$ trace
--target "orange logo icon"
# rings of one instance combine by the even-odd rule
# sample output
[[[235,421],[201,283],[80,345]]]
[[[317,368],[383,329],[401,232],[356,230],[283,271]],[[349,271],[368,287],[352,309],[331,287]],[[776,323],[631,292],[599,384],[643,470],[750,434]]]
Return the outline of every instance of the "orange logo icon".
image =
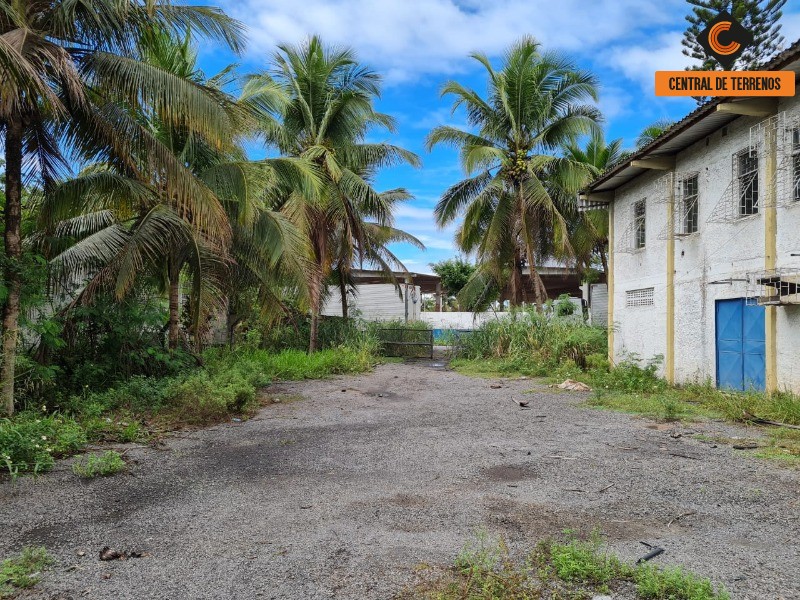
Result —
[[[709,57],[714,59],[727,70],[732,69],[738,59],[748,46],[752,45],[754,41],[754,35],[742,26],[733,16],[726,11],[722,11],[712,20],[708,23],[706,28],[698,34],[697,40]]]
[[[724,46],[719,40],[720,34],[730,30],[732,26],[732,23],[728,21],[723,21],[715,24],[710,30],[708,36],[708,42],[713,51],[720,55],[727,56],[736,53],[741,47],[740,43],[734,41]]]

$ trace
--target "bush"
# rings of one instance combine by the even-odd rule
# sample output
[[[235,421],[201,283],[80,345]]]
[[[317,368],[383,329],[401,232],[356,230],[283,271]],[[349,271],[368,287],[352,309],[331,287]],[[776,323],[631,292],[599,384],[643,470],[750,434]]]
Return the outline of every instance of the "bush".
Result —
[[[79,459],[74,462],[72,468],[74,474],[86,478],[93,478],[101,476],[110,476],[122,471],[126,468],[126,464],[120,454],[114,451],[108,451],[100,455],[94,454],[88,456],[85,461]]]
[[[495,542],[481,533],[474,542],[468,543],[455,561],[454,568],[446,571],[434,581],[419,584],[413,597],[435,598],[439,600],[474,599],[591,598],[598,594],[611,595],[613,591],[627,591],[635,586],[636,599],[645,600],[730,600],[725,589],[716,590],[708,580],[676,568],[662,569],[652,565],[630,566],[604,548],[599,532],[595,532],[587,539],[579,539],[568,530],[566,540],[548,540],[541,542],[524,563],[514,561],[502,539]]]
[[[657,374],[659,368],[663,358],[659,356],[651,360],[643,366],[637,357],[632,355],[612,369],[604,371],[600,370],[592,372],[592,382],[595,387],[632,392],[645,392],[649,393],[666,391],[669,387],[667,382]]]
[[[10,598],[15,597],[19,589],[31,588],[39,582],[41,571],[54,562],[44,547],[25,547],[18,556],[6,559],[0,565],[0,598]]]
[[[605,329],[588,325],[576,319],[549,317],[532,310],[513,312],[501,319],[489,321],[467,336],[463,337],[457,351],[457,357],[475,359],[498,358],[510,358],[538,366],[544,371],[550,371],[564,361],[570,360],[584,370],[587,366],[587,356],[607,353],[607,334]]]
[[[0,464],[13,476],[26,472],[40,473],[50,470],[54,464],[54,458],[72,453],[86,445],[86,436],[82,427],[72,418],[57,414],[46,415],[23,411],[11,419],[0,419]]]
[[[257,408],[257,390],[276,379],[290,380],[313,379],[336,374],[357,373],[369,370],[375,362],[377,344],[374,337],[362,332],[346,345],[309,355],[304,351],[290,350],[275,355],[266,350],[243,347],[235,350],[213,349],[204,353],[205,367],[162,378],[137,376],[112,388],[94,393],[85,385],[80,393],[58,403],[61,413],[46,414],[46,406],[41,407],[43,412],[28,411],[0,421],[0,467],[14,476],[27,472],[40,473],[52,468],[56,457],[72,454],[84,447],[87,442],[136,442],[142,435],[141,420],[155,419],[167,424],[205,425],[226,420],[233,414],[250,414]]]
[[[679,568],[671,568],[661,569],[652,565],[643,565],[636,569],[634,578],[639,596],[644,599],[651,600],[728,600],[731,596],[722,588],[717,592],[709,580],[684,571]]]

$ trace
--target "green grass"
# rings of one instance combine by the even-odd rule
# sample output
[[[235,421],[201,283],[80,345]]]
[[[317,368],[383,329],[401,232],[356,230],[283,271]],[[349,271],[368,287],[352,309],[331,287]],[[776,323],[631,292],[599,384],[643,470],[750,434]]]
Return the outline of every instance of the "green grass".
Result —
[[[607,335],[605,329],[589,326],[578,320],[545,317],[534,310],[520,310],[509,313],[502,319],[489,321],[468,335],[462,336],[456,350],[457,358],[470,359],[509,359],[519,367],[536,370],[559,368],[569,361],[581,369],[588,368],[607,352]]]
[[[25,472],[38,473],[46,472],[52,468],[57,457],[68,455],[81,449],[87,442],[85,431],[72,417],[60,414],[45,414],[44,412],[24,411],[16,415],[11,419],[0,419],[0,469],[4,469],[13,477]]]
[[[41,572],[54,562],[44,547],[25,547],[20,554],[6,559],[0,565],[0,598],[12,598],[22,589],[32,588],[39,582]]]
[[[450,363],[450,367],[457,372],[468,376],[484,378],[498,378],[502,377],[511,378],[527,377],[532,378],[545,378],[550,381],[561,380],[569,378],[583,380],[585,373],[571,361],[566,361],[557,366],[549,366],[528,360],[524,357],[503,357],[499,358],[455,358]]]
[[[113,475],[125,470],[126,464],[121,455],[114,451],[109,450],[102,454],[93,454],[84,459],[79,459],[74,462],[72,468],[74,474],[84,478],[88,478],[103,477]]]
[[[719,416],[716,412],[700,404],[686,402],[680,398],[680,394],[674,391],[670,391],[654,394],[629,392],[601,389],[596,389],[592,397],[585,402],[589,407],[642,415],[655,420],[664,421],[690,421],[705,417]]]
[[[709,580],[682,569],[671,567],[663,568],[650,564],[638,566],[626,564],[605,548],[600,535],[594,532],[588,539],[581,539],[567,531],[562,539],[541,541],[524,561],[515,561],[503,540],[491,540],[486,533],[479,534],[465,546],[452,567],[428,576],[403,597],[434,600],[535,600],[588,599],[597,594],[613,594],[617,589],[633,590],[639,600],[730,600],[724,588],[716,588]]]
[[[0,468],[15,477],[24,473],[41,473],[52,469],[56,458],[77,453],[88,443],[119,442],[123,443],[146,440],[151,434],[186,426],[204,426],[228,420],[234,416],[250,416],[260,407],[257,390],[279,380],[317,379],[342,374],[360,373],[370,370],[378,361],[376,340],[365,335],[349,344],[308,355],[304,350],[288,350],[278,353],[246,346],[235,349],[212,349],[203,354],[204,365],[171,377],[135,377],[111,389],[96,393],[88,389],[61,402],[55,413],[46,413],[47,407],[24,411],[9,419],[0,419]]]
[[[691,421],[706,418],[715,418],[749,424],[748,415],[791,425],[800,425],[800,398],[791,394],[736,393],[719,390],[709,383],[672,387],[658,375],[661,359],[657,357],[646,364],[633,355],[611,369],[604,355],[597,353],[586,354],[580,365],[572,359],[565,359],[559,348],[564,348],[563,343],[554,341],[554,335],[570,335],[570,325],[541,323],[535,316],[509,325],[484,328],[474,343],[473,354],[480,354],[487,348],[496,348],[497,356],[460,357],[453,360],[450,365],[458,372],[472,377],[542,377],[551,382],[559,382],[569,378],[584,382],[594,389],[594,395],[585,403],[593,408],[639,414],[658,421]],[[766,442],[753,455],[760,458],[776,459],[788,464],[800,464],[800,436],[794,438],[792,431],[760,425],[757,430],[766,437]],[[542,346],[536,350],[533,343],[524,354],[514,350],[522,344],[518,339],[526,327]],[[571,333],[580,337],[592,337],[579,327]],[[556,365],[546,357],[562,356]]]

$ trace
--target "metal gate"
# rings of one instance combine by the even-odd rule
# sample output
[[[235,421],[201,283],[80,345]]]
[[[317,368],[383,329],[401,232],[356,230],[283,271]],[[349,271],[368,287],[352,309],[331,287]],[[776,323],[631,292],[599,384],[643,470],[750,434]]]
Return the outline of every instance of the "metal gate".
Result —
[[[434,334],[432,329],[388,328],[378,329],[378,338],[381,345],[382,353],[386,356],[415,358],[433,358]]]
[[[745,299],[734,299],[716,301],[716,361],[717,387],[742,391],[765,389],[765,311],[763,307],[748,305]]]

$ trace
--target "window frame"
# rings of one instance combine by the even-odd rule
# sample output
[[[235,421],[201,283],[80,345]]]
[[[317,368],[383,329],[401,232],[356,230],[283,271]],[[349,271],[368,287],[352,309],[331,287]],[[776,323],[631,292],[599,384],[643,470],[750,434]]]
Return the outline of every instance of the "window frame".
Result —
[[[625,308],[630,309],[654,307],[655,305],[655,287],[649,287],[647,288],[643,288],[628,290],[626,292],[626,299]]]
[[[646,197],[635,201],[632,208],[633,212],[633,219],[632,223],[633,229],[633,250],[641,250],[646,248],[646,214],[647,210],[646,201]]]
[[[735,173],[737,180],[737,212],[738,218],[745,218],[760,214],[760,156],[756,150],[746,149],[735,154]],[[752,159],[752,166],[748,171],[743,168]]]
[[[681,219],[680,230],[682,235],[691,235],[699,232],[699,173],[689,173],[681,179]],[[694,188],[692,193],[687,193],[687,184],[694,182]]]

